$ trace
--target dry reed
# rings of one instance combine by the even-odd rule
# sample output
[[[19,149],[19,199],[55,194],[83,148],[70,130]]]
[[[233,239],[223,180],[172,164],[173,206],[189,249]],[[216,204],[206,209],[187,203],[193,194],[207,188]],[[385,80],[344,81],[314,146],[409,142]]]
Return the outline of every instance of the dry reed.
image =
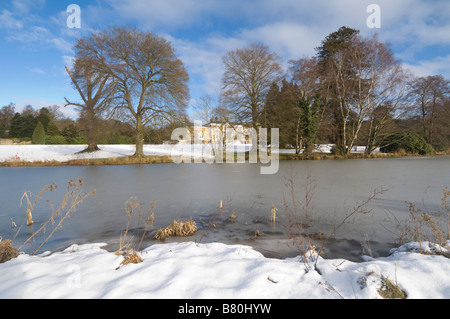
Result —
[[[135,197],[131,197],[126,203],[124,209],[128,219],[126,228],[121,237],[118,250],[116,251],[116,255],[124,255],[124,261],[120,264],[137,263],[142,261],[137,254],[140,248],[150,226],[154,221],[155,200],[151,204],[151,211],[145,212]],[[133,238],[127,239],[128,233],[133,220],[137,231],[135,240],[133,245]],[[144,224],[143,230],[141,230],[142,221]]]
[[[18,250],[13,247],[12,242],[11,240],[7,240],[3,241],[2,242],[0,238],[0,263],[3,263],[8,261],[18,256],[19,255]]]
[[[43,222],[39,228],[34,232],[28,238],[18,249],[19,250],[28,243],[36,238],[39,233],[47,232],[47,226],[53,226],[53,227],[48,235],[41,243],[38,247],[32,254],[32,255],[36,254],[43,245],[52,237],[56,230],[61,228],[64,220],[70,217],[71,213],[76,212],[76,207],[84,201],[87,197],[96,195],[95,190],[85,194],[82,190],[83,186],[83,179],[80,178],[76,180],[70,179],[65,193],[61,202],[56,210],[54,206],[48,199],[47,202],[52,210],[51,216],[47,221]],[[25,192],[21,200],[22,203],[23,198],[27,198],[27,224],[30,224],[31,212],[46,191],[53,192],[57,187],[57,185],[53,183],[42,188],[41,192],[35,196],[35,200],[32,204],[30,200],[31,195],[29,192]],[[16,234],[15,238],[20,230],[21,226]]]
[[[185,222],[177,220],[174,220],[172,224],[171,224],[165,228],[158,230],[155,235],[154,238],[158,240],[163,240],[167,238],[167,237],[176,236],[186,237],[191,236],[197,231],[197,226],[195,221],[191,219]]]
[[[427,241],[443,247],[447,246],[447,242],[450,238],[450,192],[447,187],[444,187],[443,192],[443,196],[441,200],[441,204],[438,210],[433,212],[429,211],[424,211],[411,202],[406,202],[409,212],[408,217],[402,222],[401,222],[393,216],[394,220],[394,223],[399,231],[399,244],[402,245],[408,242],[419,242],[419,251],[423,252],[421,245],[422,242]]]

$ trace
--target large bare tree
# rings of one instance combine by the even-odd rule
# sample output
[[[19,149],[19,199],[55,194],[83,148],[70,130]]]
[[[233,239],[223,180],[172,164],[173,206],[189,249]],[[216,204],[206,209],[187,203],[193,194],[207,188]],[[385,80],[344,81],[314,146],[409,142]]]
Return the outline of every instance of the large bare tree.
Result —
[[[98,119],[101,114],[108,106],[110,101],[110,97],[112,93],[112,82],[108,83],[109,76],[103,72],[94,69],[89,60],[78,54],[77,51],[75,61],[72,72],[66,65],[66,70],[82,101],[70,101],[65,97],[66,102],[65,106],[71,105],[79,108],[81,112],[81,116],[84,120],[88,145],[86,151],[90,152],[99,150],[97,143],[97,133]]]
[[[255,129],[260,125],[260,117],[266,96],[273,82],[278,81],[282,71],[276,54],[271,52],[268,47],[260,44],[253,44],[242,49],[237,49],[233,51],[229,51],[223,58],[223,63],[225,68],[222,82],[224,91],[223,94],[226,104],[234,111],[235,118],[242,122],[251,122]]]
[[[144,156],[143,147],[145,128],[151,125],[156,125],[169,122],[184,112],[189,99],[189,90],[187,84],[189,78],[182,61],[177,58],[171,43],[164,38],[149,32],[144,32],[131,27],[111,27],[101,32],[93,33],[88,37],[80,40],[76,47],[84,56],[89,57],[95,69],[108,75],[114,83],[114,101],[113,114],[129,121],[135,127],[135,138],[136,150],[134,156],[139,157]]]

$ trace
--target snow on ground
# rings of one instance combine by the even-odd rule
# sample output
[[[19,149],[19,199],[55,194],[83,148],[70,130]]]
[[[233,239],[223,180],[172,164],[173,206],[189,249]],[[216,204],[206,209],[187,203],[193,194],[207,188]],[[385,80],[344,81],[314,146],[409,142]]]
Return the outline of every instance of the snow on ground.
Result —
[[[0,162],[16,160],[27,161],[55,161],[64,162],[69,160],[78,159],[109,158],[125,157],[133,155],[135,151],[135,145],[99,145],[100,150],[92,153],[78,153],[86,148],[88,145],[31,145],[0,145]],[[144,147],[144,155],[162,156],[181,155],[196,157],[207,157],[210,152],[206,149],[210,146],[204,145],[191,145],[189,144],[165,145],[146,144]],[[333,145],[329,144],[324,144],[317,147],[316,151],[326,153],[330,153]],[[252,145],[239,144],[233,145],[238,152],[249,149]],[[364,153],[364,147],[357,146],[351,150],[355,153]],[[280,153],[295,153],[295,149],[280,149]],[[375,152],[379,152],[378,148]]]
[[[244,298],[277,299],[299,298],[312,299],[325,298],[364,299],[381,298],[377,291],[382,285],[382,277],[387,278],[406,292],[408,298],[426,299],[431,298],[450,299],[450,259],[439,255],[425,255],[410,251],[418,247],[417,243],[399,247],[388,257],[374,259],[367,257],[365,262],[356,263],[342,259],[319,259],[314,271],[315,253],[305,263],[300,258],[286,259],[276,259],[266,258],[248,246],[240,245],[227,245],[219,243],[199,244],[191,242],[152,245],[140,253],[143,263],[120,265],[123,257],[102,249],[102,244],[73,245],[61,252],[45,253],[37,256],[23,255],[0,265],[0,298],[121,298],[208,299],[240,299]],[[422,248],[431,247],[428,243],[422,243]]]
[[[0,145],[0,162],[17,160],[26,161],[55,161],[64,162],[69,160],[78,159],[109,158],[114,158],[130,156],[134,154],[135,150],[135,145],[99,145],[100,150],[95,152],[77,154],[88,146],[86,145]],[[164,145],[166,144],[154,145],[146,144],[144,147],[144,155],[162,156],[181,155],[197,157],[205,157],[211,153],[206,150],[207,145]],[[247,149],[250,145],[236,145],[235,147],[240,151]]]

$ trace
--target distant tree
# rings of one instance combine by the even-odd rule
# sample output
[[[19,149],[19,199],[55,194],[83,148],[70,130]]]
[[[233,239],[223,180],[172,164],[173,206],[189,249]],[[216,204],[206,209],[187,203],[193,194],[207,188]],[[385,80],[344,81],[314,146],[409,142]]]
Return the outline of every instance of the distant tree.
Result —
[[[19,137],[24,138],[29,138],[31,139],[34,129],[35,128],[37,124],[37,120],[38,112],[30,105],[26,105],[24,109],[22,110],[21,115],[21,125]]]
[[[39,114],[37,117],[38,122],[40,122],[44,127],[44,129],[46,129],[48,125],[52,118],[51,119],[51,115],[48,109],[44,107],[39,110]]]
[[[45,144],[45,134],[44,125],[40,122],[39,121],[35,129],[34,130],[32,137],[32,143],[35,144]]]
[[[58,136],[62,134],[56,125],[53,121],[50,121],[47,126],[46,133],[49,136]]]
[[[75,123],[70,123],[66,125],[65,125],[61,132],[62,136],[64,137],[68,144],[76,143],[76,142],[80,136],[77,126],[76,127]]]
[[[26,105],[20,114],[24,117],[30,116],[35,117],[36,117],[38,116],[38,112],[34,109],[32,105]],[[34,130],[34,127],[33,128]]]
[[[215,99],[212,95],[208,94],[203,94],[199,99],[193,107],[194,112],[193,115],[194,120],[202,120],[203,124],[207,124],[210,122],[214,121],[214,117],[217,105],[217,103]]]
[[[33,115],[34,113],[29,112],[31,108],[27,108],[25,112],[19,113],[15,113],[15,114],[11,121],[10,130],[10,137],[15,138],[31,138],[34,130],[37,124],[37,118]]]
[[[427,142],[434,145],[435,135],[435,128],[436,124],[439,120],[439,115],[443,115],[450,96],[450,81],[446,80],[442,75],[434,75],[436,76],[417,77],[410,82],[409,85],[410,90],[409,95],[412,99],[414,104],[414,113],[420,117],[422,124],[422,132]],[[450,126],[450,122],[447,116],[446,127]]]
[[[11,103],[7,106],[3,106],[1,110],[0,111],[0,137],[9,137],[8,133],[10,129],[11,124],[11,120],[13,119],[15,112],[15,104]]]
[[[50,119],[54,121],[61,121],[65,119],[65,117],[62,111],[61,112],[61,107],[58,105],[51,105],[45,108],[48,109],[49,113]]]
[[[189,90],[187,84],[189,78],[182,61],[177,58],[171,44],[164,38],[149,32],[143,32],[131,27],[112,27],[101,32],[93,33],[88,37],[80,39],[76,45],[76,49],[80,55],[88,58],[94,70],[109,76],[114,83],[114,102],[113,115],[117,116],[132,123],[135,129],[135,138],[136,150],[134,156],[139,157],[144,156],[143,147],[145,128],[152,125],[159,126],[172,120],[185,110],[189,97]]]
[[[273,82],[278,81],[282,71],[278,56],[270,51],[268,47],[260,44],[253,44],[242,49],[237,49],[233,51],[229,51],[223,58],[223,63],[225,68],[222,81],[224,91],[223,93],[226,103],[234,113],[234,115],[240,122],[251,122],[254,128],[260,126],[262,112],[266,96]]]
[[[11,120],[9,135],[9,137],[14,138],[18,138],[22,137],[23,121],[22,117],[20,113],[16,112]]]

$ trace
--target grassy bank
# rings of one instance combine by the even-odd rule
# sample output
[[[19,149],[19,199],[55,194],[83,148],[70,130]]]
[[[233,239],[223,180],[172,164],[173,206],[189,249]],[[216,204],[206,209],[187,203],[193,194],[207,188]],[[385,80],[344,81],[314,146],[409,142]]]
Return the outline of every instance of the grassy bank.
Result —
[[[162,156],[151,155],[153,156],[136,157],[132,156],[124,156],[120,157],[72,159],[67,161],[47,160],[43,161],[39,160],[29,161],[13,157],[5,161],[0,161],[0,167],[41,167],[64,166],[88,166],[111,165],[124,165],[147,164],[174,163],[174,162],[171,156],[168,155]],[[364,153],[352,153],[344,155],[336,155],[328,153],[318,153],[320,152],[307,156],[302,154],[288,153],[279,153],[279,160],[284,161],[313,160],[333,160],[356,159],[392,158],[424,156],[419,154],[407,153],[375,153],[368,155]],[[436,153],[432,156],[450,155],[450,149],[449,151]],[[245,158],[246,163],[249,159],[249,153],[246,151]],[[224,153],[223,159],[225,163],[226,156]],[[237,161],[237,156],[235,153],[235,161]]]
[[[131,156],[129,157],[99,158],[95,159],[76,159],[65,161],[57,161],[53,160],[47,161],[35,161],[13,160],[8,161],[0,162],[0,167],[32,167],[55,166],[87,166],[110,165],[122,165],[145,164],[173,163],[171,156],[153,156],[135,157]]]

